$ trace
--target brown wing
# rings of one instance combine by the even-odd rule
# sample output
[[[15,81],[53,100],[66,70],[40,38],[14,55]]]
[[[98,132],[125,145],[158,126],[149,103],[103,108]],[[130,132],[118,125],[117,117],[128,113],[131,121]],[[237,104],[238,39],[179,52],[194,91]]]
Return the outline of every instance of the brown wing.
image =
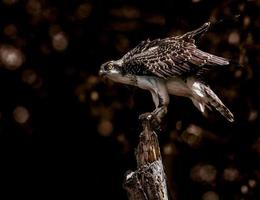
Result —
[[[181,76],[187,74],[192,74],[197,72],[205,66],[218,65],[225,65],[229,64],[228,60],[202,51],[197,48],[195,44],[186,41],[182,39],[177,39],[173,40],[171,37],[171,40],[167,39],[161,40],[159,45],[152,46],[144,51],[129,58],[124,60],[126,68],[134,73],[137,69],[139,73],[143,71],[147,73],[148,72],[155,75],[163,78],[167,78],[175,76]],[[133,70],[133,65],[134,67],[135,70]]]
[[[146,40],[141,42],[135,47],[134,48],[124,55],[122,59],[124,60],[128,60],[132,58],[134,56],[138,54],[140,54],[144,52],[150,48],[159,44],[161,40],[159,39],[158,39],[151,41],[148,39]]]

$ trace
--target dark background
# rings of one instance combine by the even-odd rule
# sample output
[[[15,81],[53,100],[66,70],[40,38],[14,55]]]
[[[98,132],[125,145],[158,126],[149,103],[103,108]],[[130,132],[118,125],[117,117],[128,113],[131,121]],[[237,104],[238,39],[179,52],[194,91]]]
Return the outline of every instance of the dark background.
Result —
[[[259,77],[259,30],[260,20],[258,7],[260,1],[182,0],[97,0],[93,1],[75,0],[0,0],[0,127],[1,179],[2,184],[1,193],[9,189],[8,195],[17,194],[33,195],[35,199],[42,197],[50,198],[97,199],[128,199],[122,187],[125,172],[136,167],[134,155],[134,149],[137,145],[141,128],[137,119],[140,113],[153,110],[153,104],[149,93],[132,87],[116,84],[98,77],[99,66],[105,61],[119,58],[142,40],[181,34],[198,27],[209,20],[215,24],[198,42],[198,46],[204,50],[233,60],[236,64],[212,72],[207,78],[212,88],[235,115],[235,122],[230,124],[217,113],[211,113],[208,118],[204,118],[188,99],[172,96],[165,130],[158,135],[169,184],[169,188],[178,200],[215,200],[222,199],[253,200],[260,199],[258,186],[260,177],[259,165],[260,147],[259,104],[260,100]],[[238,13],[240,18],[234,18]]]

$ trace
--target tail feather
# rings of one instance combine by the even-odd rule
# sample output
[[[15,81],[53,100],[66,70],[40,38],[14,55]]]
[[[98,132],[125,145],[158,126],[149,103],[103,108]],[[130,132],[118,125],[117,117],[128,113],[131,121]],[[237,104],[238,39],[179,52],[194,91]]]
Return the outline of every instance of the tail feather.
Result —
[[[191,84],[191,89],[193,92],[194,93],[192,98],[191,99],[196,107],[202,112],[202,114],[206,116],[207,115],[207,111],[206,108],[210,110],[215,109],[229,121],[232,122],[234,121],[234,117],[230,110],[225,106],[215,93],[211,90],[209,86],[207,86],[200,82],[196,81]]]
[[[226,107],[213,91],[208,87],[206,85],[205,90],[205,94],[207,95],[208,103],[224,116],[228,121],[232,122],[234,121],[234,117],[230,110]]]

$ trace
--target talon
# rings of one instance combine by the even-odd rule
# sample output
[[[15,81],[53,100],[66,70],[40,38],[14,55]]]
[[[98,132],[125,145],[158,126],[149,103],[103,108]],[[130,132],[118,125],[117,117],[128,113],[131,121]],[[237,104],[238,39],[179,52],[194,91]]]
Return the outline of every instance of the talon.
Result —
[[[143,121],[144,123],[145,121],[149,123],[152,129],[157,131],[161,131],[162,129],[163,116],[165,115],[165,108],[161,108],[157,109],[150,113],[151,112],[144,113],[140,115],[139,116],[139,120]],[[167,113],[167,110],[166,111]]]
[[[139,116],[139,120],[143,120],[141,121],[146,120],[151,120],[153,117],[154,116],[150,113],[144,113],[140,115]]]
[[[153,117],[152,113],[151,115],[150,113],[147,117],[147,121],[148,119],[150,121]]]

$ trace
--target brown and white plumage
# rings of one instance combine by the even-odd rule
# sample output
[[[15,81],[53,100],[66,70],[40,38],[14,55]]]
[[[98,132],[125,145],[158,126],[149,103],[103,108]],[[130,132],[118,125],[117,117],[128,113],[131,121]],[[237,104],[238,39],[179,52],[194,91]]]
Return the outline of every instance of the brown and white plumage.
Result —
[[[230,63],[227,59],[216,56],[202,51],[198,49],[193,38],[199,34],[201,34],[207,30],[209,26],[209,23],[205,23],[203,26],[196,30],[185,34],[183,36],[171,37],[163,39],[157,39],[152,41],[148,40],[142,42],[136,47],[124,56],[122,59],[124,63],[124,67],[127,72],[130,73],[143,75],[142,72],[146,73],[148,72],[162,78],[169,78],[175,76],[181,76],[186,75],[193,74],[202,70],[208,69],[208,67],[218,65],[227,65]]]
[[[220,112],[224,117],[230,121],[235,120],[232,114],[226,107],[217,96],[210,88],[209,86],[200,81],[204,71],[210,70],[214,66],[219,66],[228,65],[229,61],[224,58],[216,56],[198,49],[195,43],[195,38],[208,30],[210,23],[206,23],[199,28],[193,31],[187,33],[181,36],[171,37],[163,39],[149,40],[143,41],[120,59],[116,61],[111,61],[104,64],[101,67],[100,73],[106,75],[114,81],[137,86],[143,89],[147,89],[151,92],[156,108],[152,113],[159,121],[166,114],[169,101],[168,94],[183,96],[190,98],[196,107],[204,114],[206,113],[206,109],[211,109],[213,108]]]

